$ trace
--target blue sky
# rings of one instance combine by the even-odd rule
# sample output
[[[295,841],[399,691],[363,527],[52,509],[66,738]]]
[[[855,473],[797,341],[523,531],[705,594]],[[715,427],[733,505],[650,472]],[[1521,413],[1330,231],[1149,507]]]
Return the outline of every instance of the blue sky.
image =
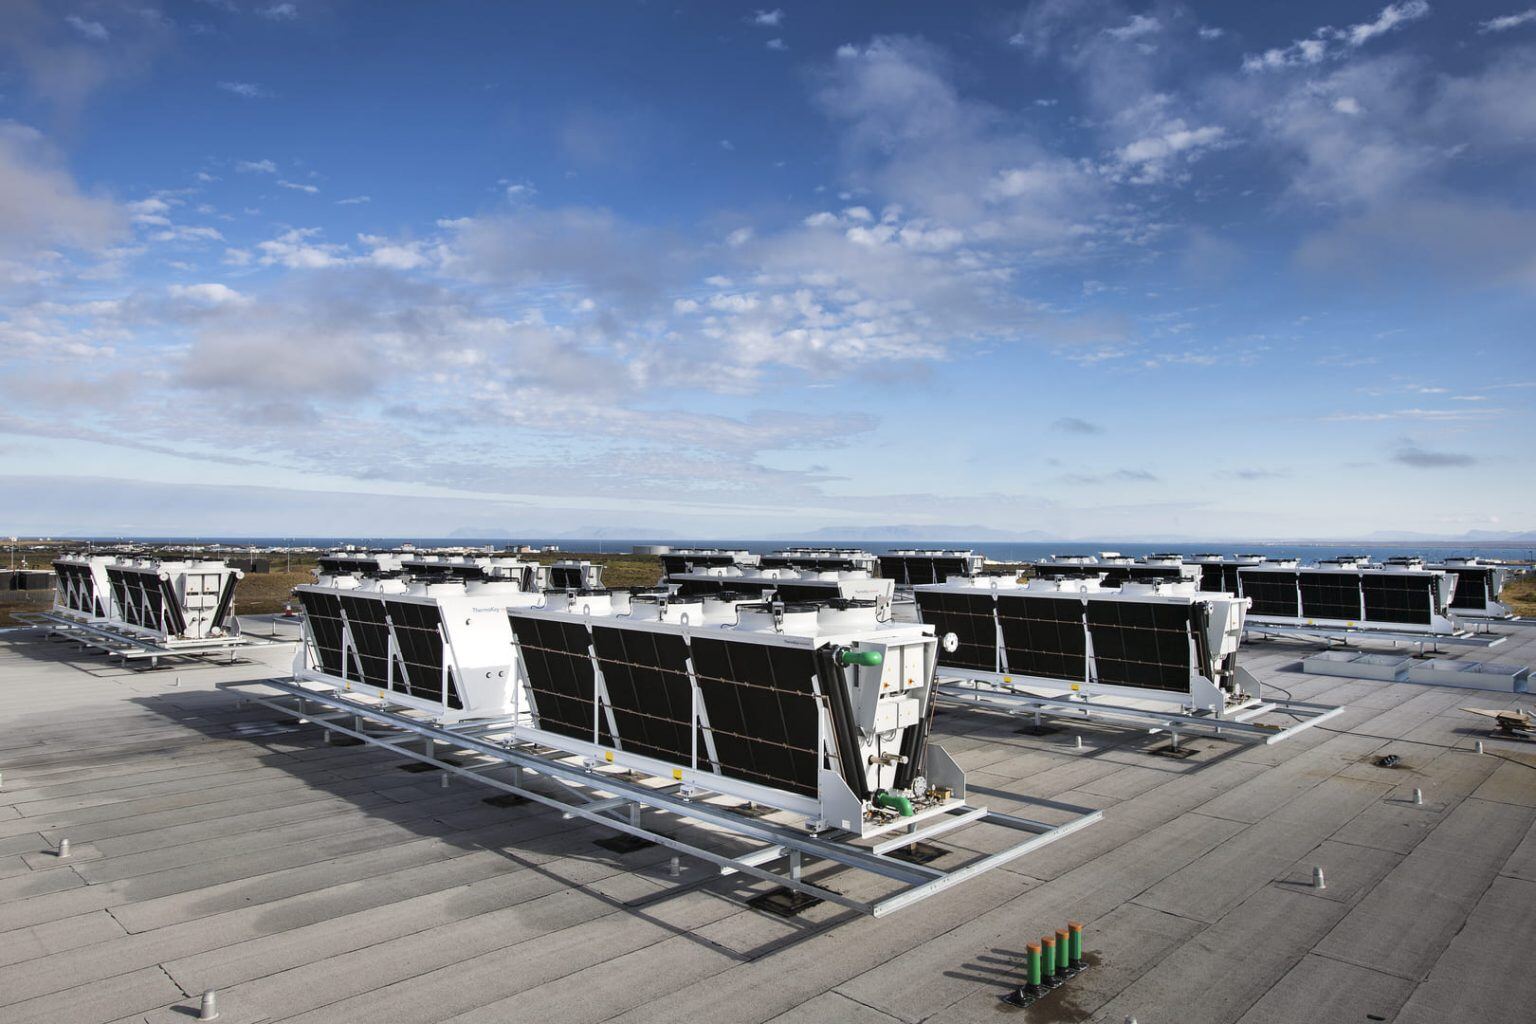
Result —
[[[1028,4],[646,4],[8,1],[0,29],[0,533],[430,534],[486,527],[534,536],[599,528],[638,535],[783,536],[837,527],[974,525],[1063,537],[1293,537],[1531,529],[1536,265],[1536,11],[1515,3],[1143,4],[1051,0]]]

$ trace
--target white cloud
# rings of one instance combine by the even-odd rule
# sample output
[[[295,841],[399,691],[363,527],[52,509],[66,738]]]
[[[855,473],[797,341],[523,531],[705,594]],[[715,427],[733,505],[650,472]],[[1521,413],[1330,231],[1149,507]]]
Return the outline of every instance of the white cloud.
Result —
[[[782,38],[772,38],[765,43],[765,47],[770,50],[779,51],[785,51],[789,48]]]
[[[99,42],[106,42],[109,38],[110,34],[106,27],[100,22],[87,20],[72,14],[65,17],[66,22],[84,37]]]
[[[1133,15],[1126,24],[1116,27],[1105,29],[1106,34],[1118,40],[1124,41],[1141,38],[1148,35],[1157,33],[1162,30],[1162,25],[1156,17],[1145,15]]]
[[[124,234],[131,214],[110,201],[83,193],[67,170],[60,155],[37,129],[11,121],[0,120],[0,256],[31,257],[41,250],[60,247],[98,253]]]
[[[275,21],[293,20],[298,17],[298,7],[292,3],[279,3],[265,8],[258,9],[257,13],[264,18]]]
[[[359,234],[359,241],[370,248],[368,259],[375,265],[397,270],[411,270],[425,266],[431,261],[423,243],[414,241],[395,241],[382,236]]]
[[[1223,37],[1225,33],[1222,28],[1209,26],[1204,26],[1198,29],[1198,35],[1201,40],[1212,41]]]
[[[277,183],[278,186],[292,190],[304,192],[308,194],[317,194],[320,190],[318,187],[311,184],[297,183],[286,180],[279,180]]]
[[[1332,105],[1332,109],[1339,113],[1351,116],[1360,114],[1362,109],[1359,103],[1354,97],[1346,96],[1341,96],[1333,101]]]
[[[781,8],[771,10],[757,10],[753,16],[752,21],[754,25],[765,27],[778,27],[784,19],[784,12]]]
[[[1386,33],[1402,24],[1425,17],[1430,13],[1430,5],[1424,0],[1406,0],[1402,3],[1386,5],[1373,22],[1357,24],[1346,29],[1346,38],[1350,46],[1359,47],[1371,39]]]
[[[359,195],[336,200],[336,205],[356,205],[371,203],[371,197],[367,195]]]
[[[174,284],[167,287],[167,292],[172,299],[203,307],[240,306],[248,305],[251,301],[249,297],[221,283],[199,283],[201,284],[183,285]]]
[[[256,161],[240,161],[236,163],[235,167],[238,172],[247,173],[254,173],[273,174],[277,173],[277,165],[269,158]]]
[[[272,94],[264,87],[255,83],[235,81],[221,81],[216,84],[218,88],[245,99],[269,98]]]
[[[345,247],[310,240],[321,233],[319,228],[293,228],[273,239],[261,242],[255,247],[260,253],[259,262],[264,265],[279,265],[292,269],[316,269],[335,266],[345,262]]]
[[[1176,118],[1158,127],[1156,134],[1143,137],[1120,148],[1116,154],[1118,165],[1115,171],[1126,175],[1126,180],[1139,184],[1157,183],[1166,180],[1173,171],[1173,162],[1178,158],[1189,160],[1197,158],[1200,152],[1221,144],[1226,134],[1224,127],[1212,125],[1191,128],[1181,119]]]
[[[134,224],[166,225],[170,223],[168,216],[172,206],[164,198],[152,197],[146,199],[128,203],[126,207]]]
[[[1396,420],[1413,420],[1437,422],[1452,422],[1489,419],[1503,410],[1491,409],[1439,409],[1409,408],[1385,411],[1340,413],[1326,417],[1329,421],[1352,422],[1380,422]]]
[[[1289,47],[1269,49],[1259,54],[1249,54],[1244,57],[1242,66],[1245,71],[1253,72],[1317,64],[1326,59],[1336,59],[1405,24],[1425,17],[1431,12],[1427,0],[1405,0],[1384,6],[1374,20],[1342,28],[1327,26],[1316,29],[1310,37],[1293,42]]]
[[[1484,33],[1495,32],[1504,32],[1536,21],[1536,7],[1524,11],[1507,15],[1496,17],[1480,23],[1479,31]]]
[[[751,227],[742,227],[736,229],[729,233],[726,240],[728,245],[732,247],[739,247],[745,244],[752,239],[754,232]]]
[[[222,241],[224,236],[215,228],[208,226],[172,225],[162,230],[154,233],[150,236],[153,241],[165,243],[187,242],[196,243]]]

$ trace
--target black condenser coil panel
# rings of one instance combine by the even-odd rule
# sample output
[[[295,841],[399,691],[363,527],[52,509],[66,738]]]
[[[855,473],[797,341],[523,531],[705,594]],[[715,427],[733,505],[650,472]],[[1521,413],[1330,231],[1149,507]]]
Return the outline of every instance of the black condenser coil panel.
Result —
[[[361,670],[361,681],[371,686],[383,689],[390,687],[390,645],[385,603],[375,597],[364,597],[348,593],[340,593],[338,598]],[[411,688],[412,695],[437,697],[437,693],[417,693]]]
[[[724,776],[812,796],[818,792],[820,703],[813,688],[815,662],[813,650],[695,635],[691,646],[694,669],[718,758],[719,771]]]
[[[1377,622],[1395,622],[1429,626],[1439,577],[1430,573],[1410,573],[1370,573],[1362,575],[1361,583],[1367,620]]]
[[[1102,684],[1170,691],[1185,691],[1189,689],[1193,654],[1192,641],[1193,605],[1104,600],[1088,602],[1087,621],[1092,640],[1098,682]]]
[[[998,596],[997,609],[1009,672],[1068,681],[1085,682],[1087,649],[1084,628],[1084,602],[1078,597],[1004,594]]]
[[[444,648],[440,609],[438,605],[390,599],[386,605],[408,681],[408,692],[415,696],[433,700],[442,700],[444,672]],[[464,706],[451,673],[447,686],[447,705],[455,710]]]
[[[299,590],[298,594],[311,635],[315,641],[316,654],[320,662],[320,668],[324,674],[338,678],[343,678],[343,663],[342,620],[339,600],[336,594],[332,593]],[[345,675],[350,678],[356,678],[355,667]]]
[[[1239,574],[1241,595],[1251,600],[1250,615],[1294,618],[1299,616],[1299,602],[1298,573],[1292,570],[1266,570],[1260,571],[1244,569]]]
[[[941,638],[952,633],[958,640],[957,650],[951,652],[939,647],[939,661],[947,667],[968,668],[991,672],[997,669],[996,647],[997,639],[993,597],[988,594],[958,593],[919,590],[914,593],[921,622],[934,626],[936,635]]]
[[[540,728],[559,734],[593,742],[595,720],[597,743],[612,745],[612,739],[605,716],[597,714],[594,673],[589,650],[590,638],[585,625],[537,618],[512,613],[509,617],[527,675]]]
[[[1362,618],[1360,576],[1350,572],[1304,572],[1299,573],[1303,618],[1354,621]]]
[[[624,751],[680,764],[691,764],[695,738],[692,690],[688,674],[688,647],[681,635],[593,625],[592,639],[615,720],[619,747]],[[706,746],[697,745],[702,757]]]
[[[1481,610],[1485,608],[1489,599],[1496,596],[1490,593],[1491,570],[1484,567],[1454,567],[1447,570],[1455,574],[1456,584],[1451,603],[1452,609],[1466,609]]]

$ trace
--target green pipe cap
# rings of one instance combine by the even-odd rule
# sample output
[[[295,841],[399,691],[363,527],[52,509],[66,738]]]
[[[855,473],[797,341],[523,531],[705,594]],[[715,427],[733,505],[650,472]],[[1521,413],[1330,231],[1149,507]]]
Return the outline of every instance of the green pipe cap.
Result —
[[[841,664],[869,667],[880,667],[883,663],[883,653],[878,650],[858,650],[844,649],[839,652],[839,660]]]

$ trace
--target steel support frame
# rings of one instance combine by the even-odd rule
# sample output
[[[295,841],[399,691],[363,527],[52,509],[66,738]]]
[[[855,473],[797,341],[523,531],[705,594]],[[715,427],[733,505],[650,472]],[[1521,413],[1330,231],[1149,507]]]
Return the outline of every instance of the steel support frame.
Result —
[[[1328,626],[1311,626],[1303,624],[1267,624],[1249,620],[1244,626],[1244,639],[1251,636],[1319,642],[1332,646],[1364,643],[1389,644],[1394,648],[1400,645],[1417,647],[1422,656],[1426,647],[1435,650],[1439,645],[1490,648],[1504,643],[1508,637],[1491,635],[1485,632],[1471,633],[1437,634]]]
[[[176,641],[157,642],[107,627],[92,625],[51,613],[18,613],[14,617],[32,626],[46,628],[65,638],[128,660],[150,659],[152,667],[157,667],[160,658],[179,657],[200,657],[212,654],[227,654],[231,664],[235,661],[237,649],[246,646],[248,642],[243,636]]]
[[[1011,684],[998,678],[940,677],[935,682],[935,696],[951,707],[982,707],[1016,716],[1033,716],[1037,725],[1046,717],[1083,721],[1095,718],[1149,725],[1149,733],[1169,733],[1176,748],[1181,733],[1206,733],[1230,739],[1274,745],[1342,714],[1345,708],[1295,700],[1253,698],[1220,714],[1171,709],[1165,710],[1102,702],[1083,695],[1050,696],[1034,693],[1019,684],[1030,677],[1010,676]],[[1281,727],[1254,723],[1252,719],[1271,713],[1289,714],[1301,719],[1291,726]],[[1032,685],[1043,687],[1062,684],[1059,680],[1032,679]]]
[[[1102,811],[1085,811],[1063,824],[1055,825],[958,803],[894,840],[871,847],[854,845],[855,835],[838,829],[812,833],[740,813],[706,801],[711,796],[696,787],[685,793],[670,785],[659,788],[616,776],[561,750],[548,755],[491,739],[496,729],[485,724],[463,729],[430,723],[382,705],[365,705],[333,690],[318,691],[279,679],[217,684],[247,701],[293,716],[558,811],[657,844],[716,866],[724,874],[740,873],[789,888],[870,916],[881,917],[1005,864],[1101,820]],[[971,824],[990,824],[1029,834],[1027,839],[948,871],[888,857],[888,851]],[[763,843],[762,847],[740,854],[727,854],[704,848],[640,824],[638,809],[648,809],[709,826],[742,841]],[[897,891],[864,901],[809,882],[802,875],[810,858],[883,877],[901,886]],[[421,746],[440,744],[490,759],[490,764],[457,766],[410,745],[422,741]],[[526,787],[521,780],[525,770],[561,784],[569,799]],[[513,768],[514,783],[488,777],[486,771]],[[781,860],[787,862],[784,872],[768,867]],[[364,722],[387,732],[369,731]]]

